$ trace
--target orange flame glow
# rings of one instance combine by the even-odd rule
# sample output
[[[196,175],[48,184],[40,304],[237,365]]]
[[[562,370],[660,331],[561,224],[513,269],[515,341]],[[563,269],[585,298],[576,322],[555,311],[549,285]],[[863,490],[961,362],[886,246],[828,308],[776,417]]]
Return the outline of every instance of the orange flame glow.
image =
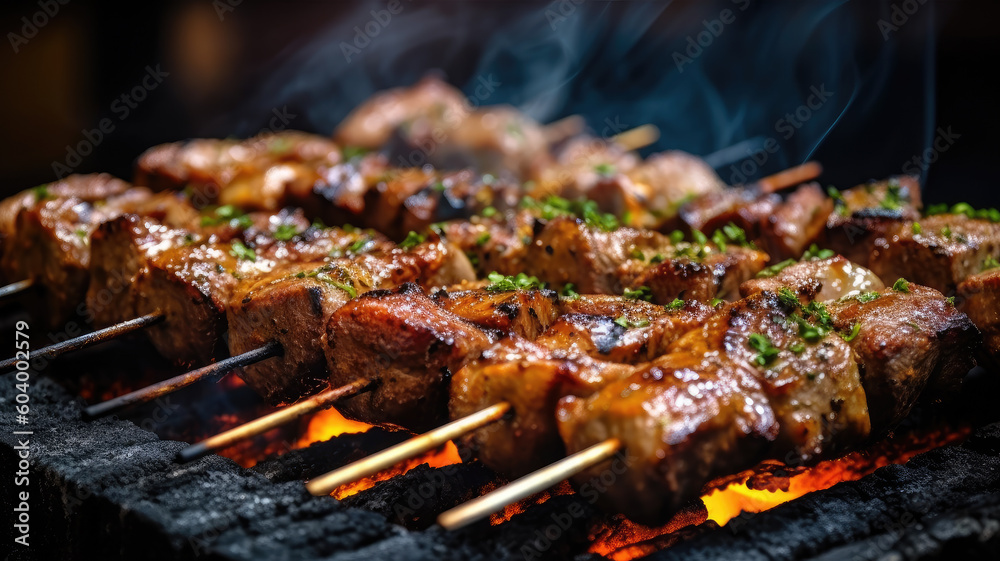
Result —
[[[296,448],[304,448],[315,442],[325,441],[342,434],[367,432],[373,425],[348,419],[333,408],[317,412],[310,420],[307,430],[297,443]]]

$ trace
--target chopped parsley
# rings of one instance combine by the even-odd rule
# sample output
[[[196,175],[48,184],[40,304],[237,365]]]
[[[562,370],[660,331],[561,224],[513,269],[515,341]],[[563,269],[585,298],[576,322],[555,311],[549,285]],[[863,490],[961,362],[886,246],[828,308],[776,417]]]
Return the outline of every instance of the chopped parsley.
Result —
[[[652,302],[653,296],[651,289],[647,286],[641,286],[635,289],[626,288],[623,293],[623,297],[628,300],[642,300],[648,302]]]
[[[547,220],[562,216],[572,216],[582,219],[589,227],[595,227],[608,232],[616,230],[620,227],[619,220],[612,214],[600,212],[596,201],[582,199],[573,201],[558,196],[550,196],[541,201],[528,197],[523,197],[520,207],[537,211],[540,217]]]
[[[893,290],[904,293],[910,293],[910,284],[907,280],[903,278],[899,278],[893,285]]]
[[[417,233],[413,231],[410,231],[402,242],[399,243],[399,247],[403,249],[411,249],[416,246],[422,243],[426,240],[426,236]]]
[[[319,273],[315,277],[321,281],[344,291],[348,294],[350,298],[354,298],[358,295],[356,288],[352,285],[348,283],[342,282],[331,277],[325,273]]]
[[[230,254],[240,260],[255,262],[257,257],[255,251],[245,245],[239,240],[233,240],[231,244],[231,249]]]
[[[961,202],[950,207],[944,203],[932,205],[927,208],[925,214],[929,216],[950,213],[964,215],[969,218],[974,219],[988,220],[995,223],[1000,221],[1000,210],[993,208],[976,209],[967,203]]]
[[[841,192],[833,186],[827,186],[827,194],[834,200],[835,210],[840,216],[846,216],[848,212],[847,204]]]
[[[839,334],[845,342],[850,342],[855,339],[859,332],[861,327],[860,323],[853,323],[850,334]]]
[[[519,273],[514,276],[506,276],[496,272],[491,272],[487,277],[491,283],[484,289],[490,292],[504,292],[520,290],[537,289],[544,288],[544,283],[540,282],[536,276],[529,276],[524,273]]]
[[[216,226],[224,223],[228,223],[232,226],[242,229],[247,229],[253,225],[251,218],[233,205],[224,205],[218,207],[211,211],[209,215],[201,217],[201,226],[205,227],[210,226]]]
[[[491,240],[491,233],[488,231],[483,232],[476,238],[475,243],[476,245],[481,247],[487,243]]]
[[[708,239],[704,233],[696,229],[691,231],[692,242],[700,246],[704,246],[708,243]]]
[[[800,354],[805,351],[806,346],[801,342],[797,341],[789,344],[789,350],[796,354]]]
[[[273,232],[273,236],[276,240],[283,241],[288,241],[299,234],[297,227],[294,224],[284,223],[277,226]]]
[[[675,298],[674,300],[664,305],[665,309],[672,311],[681,310],[685,305],[685,301],[679,298]]]
[[[985,259],[981,269],[983,271],[995,268],[1000,267],[1000,262],[992,256],[990,256]]]
[[[757,278],[766,278],[773,277],[780,273],[784,269],[798,262],[794,259],[787,259],[785,260],[770,266],[762,270],[757,274]]]
[[[669,234],[669,238],[672,243],[676,245],[684,241],[685,236],[683,232],[679,230],[674,230]]]
[[[658,253],[657,253],[649,259],[649,263],[653,264],[657,264],[662,263],[665,259],[665,258],[662,254]]]
[[[954,296],[950,296],[945,299],[946,303],[954,307],[955,305],[955,298]]]
[[[445,187],[444,183],[439,180],[432,184],[431,188],[436,192],[441,192],[445,191],[446,187]]]
[[[615,174],[616,170],[612,164],[606,163],[602,163],[594,166],[594,171],[600,175],[605,177],[609,177]]]
[[[642,251],[637,248],[634,248],[630,253],[630,257],[634,259],[636,259],[640,261],[645,261],[645,257]]]
[[[634,321],[629,319],[624,315],[617,317],[614,323],[618,325],[627,329],[634,328],[639,328],[649,326],[651,321],[644,319]]]
[[[88,234],[87,230],[81,228],[74,231],[75,235],[83,240],[87,240]]]
[[[719,306],[720,304],[724,303],[724,300],[720,298],[714,298],[709,301],[709,306],[714,308]]]
[[[342,148],[342,155],[343,159],[348,161],[356,159],[361,157],[367,154],[368,150],[364,148],[360,147],[351,146],[347,146]]]
[[[366,236],[359,238],[346,248],[347,252],[355,254],[362,254],[373,248],[375,244],[375,240],[369,236]]]
[[[780,303],[784,306],[791,309],[796,309],[800,304],[799,298],[795,292],[786,287],[781,287],[778,292],[778,298]]]
[[[829,333],[829,329],[824,326],[810,323],[806,318],[798,314],[794,314],[789,318],[799,325],[799,334],[806,342],[815,343],[822,339]]]
[[[753,242],[748,240],[746,232],[731,221],[720,229],[715,231],[712,236],[712,241],[723,251],[728,244],[733,244],[749,248],[755,248]]]
[[[563,287],[560,293],[563,297],[570,299],[576,299],[581,295],[577,292],[573,283],[566,283]]]
[[[318,218],[314,218],[311,224],[311,227],[315,229],[324,229],[328,227],[325,224],[321,219],[317,217]]]
[[[815,244],[811,244],[809,248],[803,253],[801,260],[820,260],[827,259],[834,256],[835,252],[829,249],[821,249]]]
[[[891,180],[887,187],[886,195],[880,204],[881,208],[889,210],[899,210],[902,206],[904,202],[907,202],[907,198],[903,196],[901,186],[895,180]]]
[[[922,234],[922,228],[919,222],[913,222],[911,227],[913,235],[918,235]]]
[[[41,184],[31,189],[33,195],[35,199],[35,203],[41,202],[43,200],[50,198],[51,194],[48,188],[50,184]]]
[[[860,303],[865,304],[875,300],[881,296],[880,292],[872,291],[867,292],[862,292],[852,297]]]
[[[496,208],[492,206],[487,206],[481,211],[481,216],[488,218],[495,216],[498,212]]]
[[[774,361],[780,353],[780,349],[774,346],[770,338],[765,335],[757,333],[751,333],[748,338],[748,345],[759,353],[753,359],[758,365],[763,366],[767,365]]]
[[[950,239],[952,235],[952,231],[948,225],[946,225],[940,230],[940,234],[946,239]]]

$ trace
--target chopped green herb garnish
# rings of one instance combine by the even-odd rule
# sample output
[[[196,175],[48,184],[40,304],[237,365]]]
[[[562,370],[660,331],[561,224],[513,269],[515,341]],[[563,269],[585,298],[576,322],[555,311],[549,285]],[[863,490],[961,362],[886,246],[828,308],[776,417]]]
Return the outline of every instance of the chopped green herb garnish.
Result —
[[[685,236],[683,232],[679,230],[674,230],[669,234],[669,238],[672,244],[676,245],[684,241]]]
[[[634,248],[630,253],[630,257],[641,261],[645,261],[645,257],[642,251],[637,248]]]
[[[708,239],[705,234],[700,231],[695,229],[696,230],[692,230],[692,241],[696,244],[702,246],[708,243]]]
[[[897,210],[901,208],[906,199],[902,194],[901,186],[897,183],[899,182],[894,183],[890,181],[889,186],[888,184],[885,198],[881,201],[880,206],[885,209],[890,210]]]
[[[907,280],[903,278],[899,278],[894,284],[892,288],[897,292],[910,293],[910,284]]]
[[[288,241],[300,233],[294,224],[284,223],[276,227],[273,233],[274,239],[281,241]]]
[[[487,218],[495,216],[498,212],[496,208],[492,206],[487,206],[482,210],[481,215]]]
[[[925,210],[925,215],[929,216],[948,213],[949,207],[946,203],[940,203],[938,204],[931,205]]]
[[[183,237],[183,244],[186,245],[190,245],[194,243],[195,239],[195,237],[190,233],[186,233]]]
[[[834,251],[827,249],[821,249],[815,244],[811,244],[809,248],[803,253],[801,260],[820,260],[827,259],[835,255]]]
[[[800,304],[797,294],[787,287],[781,287],[778,292],[778,298],[780,303],[784,306],[790,309],[796,309]]]
[[[618,325],[627,329],[634,328],[638,328],[645,327],[650,325],[650,321],[645,319],[635,321],[629,320],[624,314],[616,319],[614,323]]]
[[[720,304],[724,303],[724,300],[720,298],[714,298],[709,301],[709,306],[714,308],[719,306]]]
[[[365,236],[358,239],[346,248],[348,253],[359,254],[365,253],[375,245],[375,241],[369,236]]]
[[[581,200],[571,201],[561,197],[550,196],[542,201],[536,200],[529,197],[524,197],[521,202],[521,208],[536,210],[541,218],[548,220],[561,216],[574,216],[583,220],[588,226],[598,228],[605,231],[613,231],[621,226],[618,220],[613,214],[601,213],[596,202],[591,200]]]
[[[650,258],[649,263],[653,264],[657,264],[662,263],[665,259],[665,258],[662,254],[658,253],[656,254]]]
[[[443,192],[446,188],[442,181],[436,181],[436,182],[432,184],[431,188],[436,192]]]
[[[789,345],[789,350],[796,354],[801,354],[805,349],[805,345],[801,342],[797,341]]]
[[[50,184],[43,184],[32,188],[31,191],[34,196],[36,204],[41,201],[52,197],[48,188]]]
[[[785,268],[798,262],[794,259],[787,259],[785,260],[770,266],[762,270],[757,274],[757,278],[767,278],[776,276],[779,273]]]
[[[426,236],[417,233],[413,231],[410,231],[402,242],[399,243],[399,247],[403,249],[411,249],[416,246],[422,243],[426,240]]]
[[[748,338],[748,345],[759,353],[753,359],[758,365],[763,366],[771,363],[780,354],[780,349],[774,346],[770,338],[765,335],[757,333],[751,333]]]
[[[348,294],[351,299],[357,297],[357,290],[353,285],[337,280],[324,273],[320,273],[315,276],[319,280],[344,291]]]
[[[209,216],[202,216],[201,221],[201,226],[216,226],[228,222],[231,226],[243,229],[247,229],[253,225],[251,218],[233,205],[223,205],[214,209]]]
[[[840,216],[846,216],[848,212],[847,204],[841,192],[833,186],[827,186],[827,194],[834,200],[835,210]]]
[[[950,239],[952,235],[952,232],[949,226],[945,225],[947,226],[943,227],[940,231],[940,234],[947,239]]]
[[[481,247],[487,243],[491,240],[491,234],[488,230],[478,235],[475,241],[476,245]]]
[[[860,293],[853,297],[854,299],[863,304],[868,303],[875,300],[881,296],[880,292],[871,291]]]
[[[314,218],[311,224],[311,227],[315,229],[324,229],[328,227],[325,224],[321,219],[317,217],[318,218]]]
[[[257,257],[255,251],[245,245],[239,240],[233,240],[231,244],[231,249],[230,254],[240,260],[255,262]]]
[[[911,227],[913,235],[918,235],[922,234],[922,228],[919,222],[913,222]]]
[[[623,295],[624,298],[630,300],[641,300],[651,302],[653,298],[652,290],[647,286],[641,286],[635,289],[625,288]]]
[[[843,339],[847,342],[851,342],[858,334],[861,327],[861,323],[853,323],[850,334],[840,334]]]
[[[579,293],[575,289],[575,285],[572,283],[566,283],[563,287],[560,293],[563,297],[570,299],[574,299],[580,297]]]
[[[742,247],[755,248],[753,242],[749,241],[744,230],[731,221],[720,229],[715,231],[712,236],[712,240],[719,248],[724,250],[727,244],[734,244]]]
[[[668,310],[674,311],[682,309],[685,305],[685,301],[679,298],[675,298],[674,300],[669,303],[663,306]]]
[[[793,314],[790,319],[799,325],[799,333],[802,338],[808,342],[814,343],[825,337],[828,333],[828,329],[820,325],[815,325],[811,323],[803,317],[797,314]]]
[[[954,296],[950,296],[945,299],[947,304],[948,304],[954,307],[955,305],[955,298]]]
[[[608,177],[614,175],[616,171],[614,165],[607,163],[601,163],[594,167],[595,172],[603,176]]]
[[[992,256],[990,256],[985,259],[981,270],[983,271],[995,268],[1000,267],[1000,262]]]
[[[76,229],[74,232],[76,236],[82,239],[87,239],[88,235],[88,234],[87,230],[80,228],[82,229]]]
[[[343,159],[349,161],[363,156],[369,151],[366,149],[361,147],[347,146],[342,148],[342,155]]]
[[[484,288],[490,292],[505,292],[519,290],[537,289],[544,288],[544,283],[540,282],[535,276],[529,276],[523,273],[519,273],[514,276],[506,276],[496,272],[492,272],[487,277],[491,284]]]

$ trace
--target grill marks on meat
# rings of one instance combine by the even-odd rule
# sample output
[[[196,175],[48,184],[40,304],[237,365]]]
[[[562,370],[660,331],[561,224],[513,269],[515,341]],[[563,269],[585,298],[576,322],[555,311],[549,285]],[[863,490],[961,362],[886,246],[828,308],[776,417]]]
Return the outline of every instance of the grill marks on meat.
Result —
[[[900,176],[881,181],[864,184],[840,192],[840,200],[835,202],[834,212],[829,214],[824,235],[819,244],[832,250],[863,266],[869,266],[873,244],[897,228],[901,222],[920,219],[920,186],[917,178],[912,176]]]
[[[511,333],[532,340],[548,329],[556,319],[558,312],[558,295],[552,290],[523,290],[504,292],[491,292],[484,290],[469,290],[467,291],[440,291],[434,294],[433,298],[438,305],[487,331],[495,333],[499,336]]]
[[[405,285],[395,292],[375,291],[358,297],[336,311],[327,324],[325,339],[331,383],[336,386],[352,382],[360,377],[378,378],[377,388],[343,402],[339,408],[345,415],[370,422],[389,422],[420,430],[436,426],[446,417],[447,385],[454,371],[471,358],[476,357],[491,343],[490,338],[477,327],[438,305],[414,285]]]
[[[773,293],[760,293],[723,308],[700,329],[686,333],[672,345],[670,353],[588,397],[566,397],[558,407],[559,430],[570,454],[614,436],[622,440],[629,470],[601,498],[611,507],[642,523],[659,523],[697,495],[712,477],[746,468],[767,457],[814,459],[863,440],[869,433],[868,411],[854,355],[841,338],[832,333],[796,352],[789,348],[800,340],[797,331]],[[764,334],[779,351],[765,366],[756,361],[757,351],[748,345],[750,334]],[[578,477],[583,482],[601,472],[594,467]]]

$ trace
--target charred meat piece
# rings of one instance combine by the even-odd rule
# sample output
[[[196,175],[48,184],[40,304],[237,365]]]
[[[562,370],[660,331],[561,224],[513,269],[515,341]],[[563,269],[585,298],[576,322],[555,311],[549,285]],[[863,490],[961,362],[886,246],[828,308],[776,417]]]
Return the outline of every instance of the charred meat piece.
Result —
[[[3,240],[4,251],[0,257],[0,268],[5,278],[13,280],[31,279],[42,290],[34,292],[27,300],[30,306],[39,310],[36,316],[54,328],[83,312],[83,302],[89,281],[90,247],[90,233],[103,221],[126,213],[151,196],[148,190],[130,189],[128,185],[109,176],[74,176],[53,186],[51,191],[46,187],[5,202],[12,220]]]
[[[985,220],[950,214],[929,216],[914,222],[900,223],[875,241],[868,266],[887,283],[903,278],[935,289],[947,294],[953,294],[960,283],[971,276],[982,271],[988,259],[1000,256],[1000,224]]]
[[[863,266],[869,266],[872,245],[880,238],[895,230],[902,222],[920,219],[920,187],[917,177],[899,176],[876,182],[872,182],[834,193],[834,210],[828,217],[824,236],[820,244]]]
[[[536,343],[553,351],[569,355],[588,355],[602,360],[633,364],[649,361],[666,353],[670,345],[684,333],[700,326],[713,312],[712,308],[695,301],[688,301],[653,319],[641,319],[642,312],[612,316],[572,313],[559,317],[542,336],[537,339]]]
[[[668,229],[678,228],[709,233],[719,229],[727,224],[732,223],[744,230],[750,239],[761,238],[762,226],[781,204],[781,197],[775,194],[762,194],[753,189],[732,188],[734,189],[713,190],[702,196],[694,198],[682,205],[678,212],[676,221],[669,223]]]
[[[732,300],[738,297],[738,288],[742,282],[752,278],[764,268],[768,255],[754,249],[728,244],[723,251],[714,246],[703,245],[693,250],[693,244],[686,244],[672,251],[676,257],[668,257],[661,262],[653,264],[654,258],[637,260],[632,258],[619,269],[618,274],[626,288],[648,287],[652,295],[652,301],[666,304],[677,298],[707,301],[718,298]]]
[[[338,386],[365,377],[380,381],[376,388],[343,402],[338,408],[347,416],[369,422],[390,422],[416,430],[423,430],[438,425],[446,416],[448,385],[453,373],[468,360],[476,357],[490,345],[490,338],[477,327],[439,306],[416,285],[408,284],[393,292],[381,290],[361,295],[332,314],[326,327],[325,340],[331,385]]]
[[[850,297],[830,304],[829,311],[836,329],[854,334],[851,344],[862,368],[863,381],[870,406],[873,430],[879,432],[892,427],[907,415],[922,393],[935,401],[955,392],[964,376],[975,364],[974,353],[980,342],[979,332],[967,316],[959,311],[936,290],[911,283],[897,283],[896,287]],[[853,326],[860,326],[855,334]]]
[[[799,457],[806,461],[828,455],[865,439],[869,432],[868,410],[856,362],[849,346],[833,332],[805,339],[793,317],[795,308],[783,304],[776,294],[766,292],[723,307],[700,329],[687,332],[671,346],[671,353],[587,398],[565,397],[558,409],[559,429],[570,454],[614,436],[622,442],[628,469],[602,498],[605,503],[642,523],[659,523],[700,493],[702,486],[713,477],[747,468],[767,457]],[[577,477],[584,482],[600,472],[598,466]]]
[[[465,258],[443,243],[428,241],[409,250],[396,249],[386,252],[377,251],[321,262],[307,262],[301,265],[291,265],[255,279],[244,281],[232,294],[226,311],[229,328],[229,352],[233,355],[251,350],[271,341],[279,342],[284,350],[284,356],[245,367],[243,379],[270,402],[280,403],[293,401],[330,380],[325,373],[328,364],[326,332],[331,316],[353,297],[377,289],[391,288],[410,282],[418,282],[426,286],[448,285],[475,278]]]
[[[555,292],[548,290],[491,291],[483,289],[460,291],[439,291],[433,294],[434,301],[444,309],[487,331],[496,333],[500,336],[508,334],[515,334],[530,340],[535,339],[555,321],[558,314],[558,297]]]
[[[441,225],[441,233],[449,242],[454,244],[468,256],[482,276],[494,271],[506,275],[514,275],[526,269],[525,257],[533,237],[536,220],[533,214],[527,211],[521,211],[497,218],[476,217],[470,220],[450,221]]]
[[[800,186],[790,194],[770,215],[766,216],[762,224],[760,240],[763,248],[774,262],[790,258],[797,258],[803,254],[810,245],[820,239],[824,232],[828,218],[835,205],[820,188],[817,183]]]
[[[979,355],[984,362],[1000,366],[1000,268],[992,268],[981,273],[971,276],[958,286],[959,309],[966,314],[982,333],[983,345]]]
[[[503,401],[512,405],[512,412],[508,418],[480,429],[464,438],[477,452],[477,457],[492,469],[512,477],[522,475],[558,459],[565,453],[557,431],[554,412],[559,399],[569,395],[589,395],[611,381],[628,375],[632,370],[630,366],[591,359],[585,355],[561,356],[551,350],[518,337],[510,337],[490,348],[479,358],[457,371],[451,385],[450,411],[452,418],[463,417]]]

